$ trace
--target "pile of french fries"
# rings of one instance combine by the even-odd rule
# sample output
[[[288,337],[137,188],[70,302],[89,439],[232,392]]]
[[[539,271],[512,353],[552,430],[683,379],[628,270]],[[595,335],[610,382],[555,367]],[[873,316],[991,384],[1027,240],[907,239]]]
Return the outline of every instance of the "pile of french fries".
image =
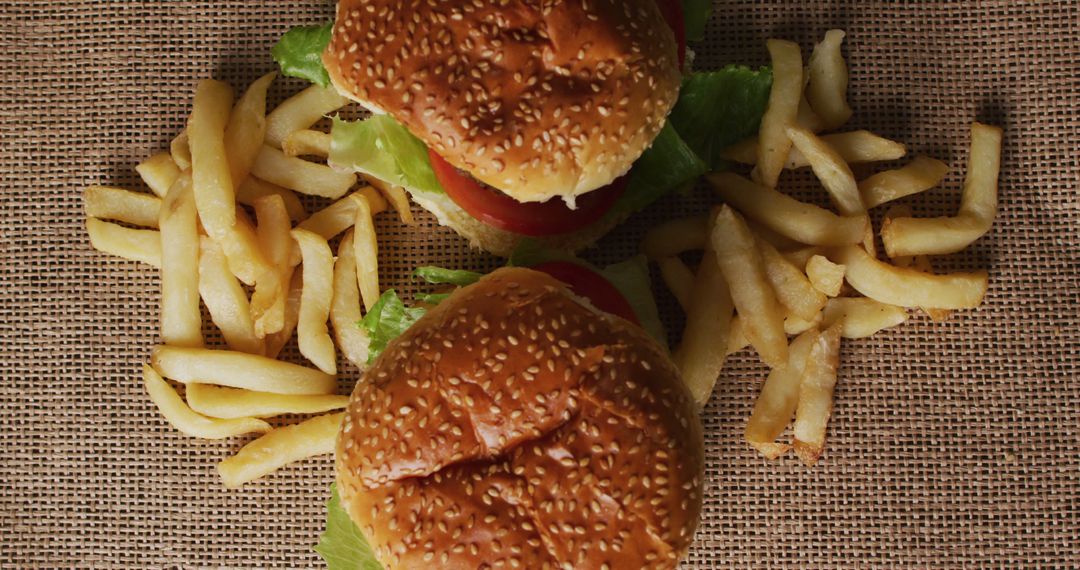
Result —
[[[880,232],[887,260],[879,257],[868,209],[929,190],[943,181],[949,166],[935,159],[917,155],[908,165],[857,181],[849,164],[897,160],[906,154],[906,146],[865,131],[818,134],[843,127],[853,113],[847,103],[848,71],[840,50],[844,32],[834,29],[816,46],[805,69],[798,44],[780,40],[768,41],[775,79],[758,137],[726,149],[725,158],[754,167],[749,179],[734,173],[712,173],[706,178],[725,203],[706,216],[671,221],[651,230],[643,243],[644,252],[658,263],[663,280],[687,313],[686,329],[675,358],[697,403],[706,404],[727,356],[751,345],[771,371],[763,384],[744,435],[749,445],[772,460],[793,449],[806,464],[813,465],[824,451],[826,427],[832,411],[841,339],[861,339],[908,320],[908,309],[918,308],[935,320],[945,320],[953,310],[979,307],[988,287],[986,271],[934,275],[930,256],[959,252],[990,230],[996,211],[1002,135],[1000,128],[974,123],[960,211],[952,217],[914,218],[907,206],[894,206],[886,212]],[[783,170],[810,167],[831,199],[836,212],[797,200],[777,189]],[[705,251],[700,265],[694,273],[679,256],[691,250]],[[777,441],[794,419],[790,443]]]
[[[360,326],[360,301],[369,309],[380,296],[374,216],[392,204],[406,223],[413,223],[403,189],[382,183],[360,184],[355,175],[332,170],[323,159],[329,154],[330,134],[312,129],[323,117],[345,106],[346,100],[331,89],[314,86],[300,92],[266,114],[267,94],[275,73],[258,78],[235,103],[231,87],[217,80],[200,81],[186,129],[170,143],[170,150],[150,157],[135,168],[152,193],[100,186],[85,189],[86,230],[95,249],[159,268],[161,285],[160,323],[162,344],[154,349],[149,364],[143,366],[144,387],[165,418],[181,432],[197,438],[219,439],[252,433],[263,434],[217,466],[225,486],[234,487],[263,476],[293,461],[332,452],[337,429],[349,397],[337,394],[337,346],[348,361],[362,369],[368,358],[368,337]],[[295,331],[300,352],[315,368],[276,360]],[[205,346],[202,304],[228,349]],[[321,414],[291,426],[274,428],[264,419],[285,414]],[[304,205],[320,199],[334,201],[309,216]],[[328,242],[343,233],[335,258]],[[186,386],[183,398],[165,378]],[[333,323],[332,339],[326,321]]]

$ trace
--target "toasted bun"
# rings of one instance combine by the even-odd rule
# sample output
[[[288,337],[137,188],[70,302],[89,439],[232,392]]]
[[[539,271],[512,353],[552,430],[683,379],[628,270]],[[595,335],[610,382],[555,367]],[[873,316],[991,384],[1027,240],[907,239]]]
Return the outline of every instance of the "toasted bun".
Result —
[[[474,285],[458,290],[387,347],[354,390],[338,439],[336,469],[344,505],[387,570],[426,568],[573,568],[577,569],[674,568],[689,547],[698,523],[702,501],[703,455],[702,429],[693,402],[666,353],[638,327],[581,303],[553,278],[526,268],[498,269]]]
[[[675,39],[654,0],[594,0],[586,2],[417,2],[394,0],[340,0],[332,38],[322,60],[340,93],[372,108],[389,113],[453,165],[522,202],[573,197],[608,184],[627,171],[658,134],[677,97],[680,80]]]

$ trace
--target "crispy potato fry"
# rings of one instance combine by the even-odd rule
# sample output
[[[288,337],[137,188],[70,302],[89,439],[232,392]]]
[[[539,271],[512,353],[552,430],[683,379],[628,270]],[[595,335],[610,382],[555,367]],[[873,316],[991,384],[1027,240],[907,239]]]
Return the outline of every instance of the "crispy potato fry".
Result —
[[[733,173],[714,173],[706,176],[708,181],[727,203],[738,209],[742,214],[787,237],[807,245],[844,245],[857,243],[864,239],[866,226],[870,223],[866,215],[842,217],[817,206],[801,202],[777,191],[760,186]]]
[[[819,137],[831,147],[849,164],[876,162],[899,159],[906,155],[906,147],[901,143],[889,140],[864,130],[824,135]],[[753,137],[726,148],[721,155],[723,158],[744,164],[752,165],[757,163],[758,138]],[[784,165],[785,169],[792,170],[809,166],[808,160],[796,148],[792,148]]]
[[[349,396],[335,395],[287,395],[195,383],[187,385],[187,401],[191,408],[197,412],[213,418],[231,419],[245,417],[265,418],[286,414],[307,414],[320,413],[345,408],[349,400]]]
[[[857,291],[867,297],[889,304],[905,307],[923,307],[946,309],[975,308],[981,303],[988,287],[988,276],[986,271],[962,272],[944,275],[934,275],[910,269],[896,267],[872,258],[861,247],[847,246],[831,250],[830,259],[846,266],[845,280]]]
[[[229,267],[233,274],[245,284],[251,286],[255,284],[259,276],[269,269],[269,264],[259,245],[254,226],[243,209],[236,209],[235,214],[235,224],[227,231],[225,240],[215,240],[221,247],[227,259]]]
[[[811,106],[820,118],[823,130],[833,130],[845,124],[851,117],[852,111],[847,102],[848,74],[847,66],[841,52],[841,46],[845,35],[845,31],[833,29],[826,32],[824,39],[815,46],[809,59],[808,70],[809,79],[806,90],[807,98]]]
[[[806,320],[789,313],[784,320],[784,328],[785,334],[792,336],[801,334],[809,330],[818,328],[822,321],[822,313],[818,312],[812,319]]]
[[[231,88],[223,82],[207,79],[199,82],[196,92],[192,112],[187,129],[192,160],[191,167],[192,186],[200,221],[208,234],[224,247],[236,219],[235,193],[226,152],[224,137],[225,127],[231,110],[233,94]]]
[[[823,255],[814,255],[806,264],[806,275],[814,288],[830,297],[835,297],[839,295],[843,284],[846,268],[842,265],[833,263]]]
[[[154,194],[160,198],[164,198],[171,186],[182,172],[168,152],[162,152],[153,155],[134,167],[141,178]]]
[[[827,300],[825,295],[816,290],[802,270],[788,261],[769,243],[760,239],[756,242],[764,264],[766,276],[779,302],[786,308],[788,312],[806,320],[810,320],[821,311]]]
[[[799,401],[800,385],[807,358],[819,335],[817,329],[804,332],[789,345],[788,360],[784,365],[773,368],[762,387],[755,404],[744,434],[747,443],[768,459],[776,459],[791,449],[790,445],[775,442],[793,419]]]
[[[742,324],[742,319],[736,314],[731,318],[727,349],[725,354],[730,355],[736,353],[750,346],[750,343],[746,336],[745,329]]]
[[[948,165],[935,159],[920,155],[914,158],[909,164],[899,169],[882,171],[858,183],[860,193],[867,208],[872,208],[891,201],[928,190],[938,185],[945,177],[949,170]]]
[[[197,214],[190,177],[183,175],[174,183],[162,205],[159,222],[161,243],[161,300],[160,313],[161,335],[166,344],[187,347],[199,347],[203,345],[202,330],[202,319],[199,298],[199,239]]]
[[[881,234],[885,248],[889,256],[947,254],[962,250],[989,231],[997,212],[997,198],[1002,138],[1002,130],[997,127],[974,123],[972,127],[972,141],[960,209],[958,216],[923,219],[915,218],[894,218],[883,224]]]
[[[811,107],[804,93],[800,101],[796,119],[796,124],[802,128],[815,133],[821,131],[824,125],[823,121]]]
[[[802,97],[803,79],[803,65],[801,53],[798,45],[789,41],[770,39],[767,44],[773,66],[773,81],[766,110],[761,122],[757,155],[759,159],[752,176],[755,181],[769,188],[775,188],[791,147],[791,143],[786,132],[788,128],[796,124],[799,105]]]
[[[708,238],[709,221],[706,215],[669,220],[650,229],[643,240],[642,249],[649,259],[656,260],[663,258],[676,256],[686,251],[705,249]]]
[[[727,346],[733,310],[733,305],[728,289],[713,252],[709,249],[704,257],[696,275],[691,295],[692,310],[687,315],[687,319],[681,343],[673,358],[695,402],[700,406],[704,406],[711,396],[716,381],[723,368],[726,357],[725,351],[719,349]]]
[[[176,166],[182,171],[191,169],[192,159],[187,130],[185,129],[180,132],[170,143],[170,155]]]
[[[658,263],[661,275],[665,283],[684,311],[689,313],[692,307],[692,293],[694,285],[694,274],[677,256],[658,258]]]
[[[336,199],[342,197],[356,182],[356,176],[351,173],[337,171],[326,165],[307,161],[300,158],[288,156],[281,151],[268,145],[264,145],[257,156],[250,172],[261,179],[304,194]]]
[[[232,351],[188,348],[160,345],[154,348],[151,359],[152,366],[167,378],[187,384],[194,383],[207,383],[251,390],[293,395],[334,394],[337,386],[336,377],[320,371],[262,356]]]
[[[334,267],[333,286],[333,295],[330,316],[338,346],[349,361],[361,370],[367,367],[370,340],[365,329],[359,325],[361,320],[360,297],[356,272],[356,262],[353,250],[353,232],[349,230],[340,242]]]
[[[822,326],[829,327],[838,323],[842,326],[842,337],[850,339],[866,338],[882,330],[896,326],[908,320],[908,313],[904,308],[886,304],[867,298],[845,297],[838,297],[828,301],[822,314]]]
[[[353,247],[358,285],[365,307],[365,311],[370,311],[381,295],[378,277],[378,251],[377,238],[373,221],[373,210],[366,196],[360,195],[357,201],[354,226]]]
[[[300,352],[320,369],[328,374],[337,374],[335,348],[327,327],[333,293],[333,256],[327,241],[318,235],[302,229],[294,229],[291,233],[301,252],[303,262],[302,267],[303,284],[297,333]]]
[[[329,155],[331,139],[331,134],[309,129],[301,129],[288,134],[282,142],[282,151],[289,156],[316,156],[325,159]]]
[[[85,213],[90,217],[115,220],[139,226],[157,228],[161,205],[161,199],[151,194],[140,193],[118,188],[94,185],[85,189],[83,195]]]
[[[370,187],[365,187],[312,214],[309,218],[300,223],[297,227],[314,233],[329,240],[353,226],[361,197],[365,197],[373,214],[385,211],[387,203],[377,191]]]
[[[797,267],[805,269],[806,265],[810,258],[816,255],[824,255],[826,250],[822,247],[818,246],[806,246],[795,249],[781,252],[784,258]]]
[[[787,133],[794,146],[807,158],[815,174],[820,180],[838,209],[843,215],[850,216],[861,214],[866,211],[853,174],[846,162],[828,144],[808,130],[793,127],[788,129]]]
[[[949,319],[952,314],[952,310],[946,309],[923,307],[918,308],[936,322],[943,322]],[[933,274],[934,270],[929,256],[923,255],[912,257],[911,267],[921,272]]]
[[[159,231],[133,229],[92,218],[86,218],[86,230],[93,248],[104,253],[130,260],[145,263],[157,268],[161,267],[161,239]]]
[[[822,332],[814,341],[805,362],[802,376],[800,381],[795,421],[793,427],[795,452],[805,464],[812,466],[816,463],[824,449],[826,427],[833,410],[833,396],[839,363],[840,342],[842,325],[837,324]]]
[[[201,241],[201,254],[198,267],[199,293],[211,316],[212,320],[221,331],[229,347],[233,350],[254,354],[263,354],[265,344],[255,334],[248,298],[243,288],[229,270],[225,256],[220,247],[210,238],[204,236]]]
[[[237,417],[226,419],[210,418],[199,414],[192,410],[169,384],[151,366],[143,364],[144,386],[151,400],[170,424],[182,433],[193,437],[205,439],[221,439],[254,432],[268,432],[272,427],[264,421],[253,417]]]
[[[783,330],[783,311],[770,284],[761,254],[749,229],[738,214],[728,206],[723,206],[717,214],[711,233],[710,244],[715,252],[715,257],[752,346],[768,366],[778,366],[787,361],[787,339]]]
[[[291,228],[289,218],[282,198],[277,195],[267,195],[256,200],[255,206],[258,223],[256,234],[260,249],[267,258],[270,267],[256,281],[250,304],[251,313],[254,323],[254,331],[257,337],[264,338],[268,335],[280,331],[284,326],[285,307],[292,268],[290,264],[295,246],[290,234]]]
[[[281,330],[266,337],[266,356],[276,358],[282,349],[292,337],[298,322],[302,292],[302,271],[292,271],[285,306],[284,324]]]
[[[237,201],[248,206],[255,206],[255,202],[262,197],[272,195],[280,196],[288,213],[289,219],[296,221],[301,221],[307,218],[307,213],[303,205],[294,192],[276,185],[263,181],[253,176],[248,176],[237,189]]]
[[[228,154],[227,158],[234,187],[239,186],[248,176],[252,165],[263,144],[266,130],[266,102],[267,90],[276,76],[275,71],[264,75],[252,83],[233,108],[224,133],[225,148]]]
[[[400,186],[387,184],[377,180],[371,183],[374,187],[378,189],[382,196],[394,209],[398,214],[400,221],[406,225],[415,226],[416,222],[411,211],[411,204],[406,190]]]
[[[280,149],[287,136],[296,131],[309,128],[330,113],[345,106],[349,102],[333,87],[324,87],[312,85],[281,103],[267,116],[266,143]]]
[[[218,470],[224,485],[228,488],[236,488],[243,484],[260,478],[292,463],[316,456],[334,453],[337,435],[344,413],[337,413],[318,416],[294,425],[274,429],[246,445],[235,455],[219,463]]]

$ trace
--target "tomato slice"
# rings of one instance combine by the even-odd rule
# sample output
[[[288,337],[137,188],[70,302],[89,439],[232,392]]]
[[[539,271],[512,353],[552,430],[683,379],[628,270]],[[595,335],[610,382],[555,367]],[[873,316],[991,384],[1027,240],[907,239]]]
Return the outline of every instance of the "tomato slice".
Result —
[[[569,233],[589,225],[601,218],[615,203],[625,190],[628,180],[625,175],[609,185],[578,197],[576,209],[570,209],[559,197],[540,203],[522,203],[501,192],[482,185],[472,178],[463,174],[430,148],[428,154],[436,177],[450,198],[470,215],[491,226],[514,233],[530,236],[544,236]]]
[[[673,31],[678,48],[678,60],[680,68],[684,67],[687,46],[686,43],[684,18],[681,0],[657,0],[658,6],[668,25]]]
[[[545,273],[566,284],[573,293],[587,299],[597,308],[625,319],[636,324],[641,325],[631,305],[616,287],[603,277],[585,266],[566,261],[552,261],[536,265],[530,268]]]

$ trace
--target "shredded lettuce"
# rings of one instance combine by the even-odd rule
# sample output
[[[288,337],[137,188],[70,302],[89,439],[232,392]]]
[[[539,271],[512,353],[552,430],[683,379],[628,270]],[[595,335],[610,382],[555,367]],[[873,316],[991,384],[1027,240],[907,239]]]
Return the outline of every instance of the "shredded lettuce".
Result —
[[[359,324],[367,331],[370,341],[368,363],[372,363],[385,348],[389,342],[401,334],[410,327],[427,312],[423,307],[406,307],[393,289],[388,289],[383,293],[375,304],[362,319]]]
[[[330,86],[330,78],[322,62],[321,55],[331,40],[332,22],[324,25],[294,27],[284,34],[271,50],[271,55],[281,69],[283,75],[304,79],[324,87]]]
[[[658,199],[671,192],[692,183],[709,170],[707,166],[683,140],[669,122],[664,127],[651,145],[634,164],[626,190],[605,217],[630,215],[645,208]]]
[[[713,7],[713,0],[682,0],[682,9],[684,22],[685,36],[687,41],[700,41],[704,39],[706,25],[711,15]]]
[[[329,162],[336,167],[361,172],[393,184],[405,187],[411,191],[443,192],[432,169],[424,143],[408,131],[405,127],[388,115],[375,115],[365,120],[357,121],[345,121],[335,117],[333,123]]]
[[[314,549],[326,561],[328,570],[384,570],[375,557],[372,549],[358,527],[352,521],[341,504],[335,483],[330,486],[331,497],[326,503],[327,513],[326,530],[321,534],[319,542]]]
[[[464,270],[454,270],[431,266],[418,267],[414,272],[414,275],[432,284],[450,284],[459,286],[463,286],[473,284],[481,278],[483,274],[476,272]]]

